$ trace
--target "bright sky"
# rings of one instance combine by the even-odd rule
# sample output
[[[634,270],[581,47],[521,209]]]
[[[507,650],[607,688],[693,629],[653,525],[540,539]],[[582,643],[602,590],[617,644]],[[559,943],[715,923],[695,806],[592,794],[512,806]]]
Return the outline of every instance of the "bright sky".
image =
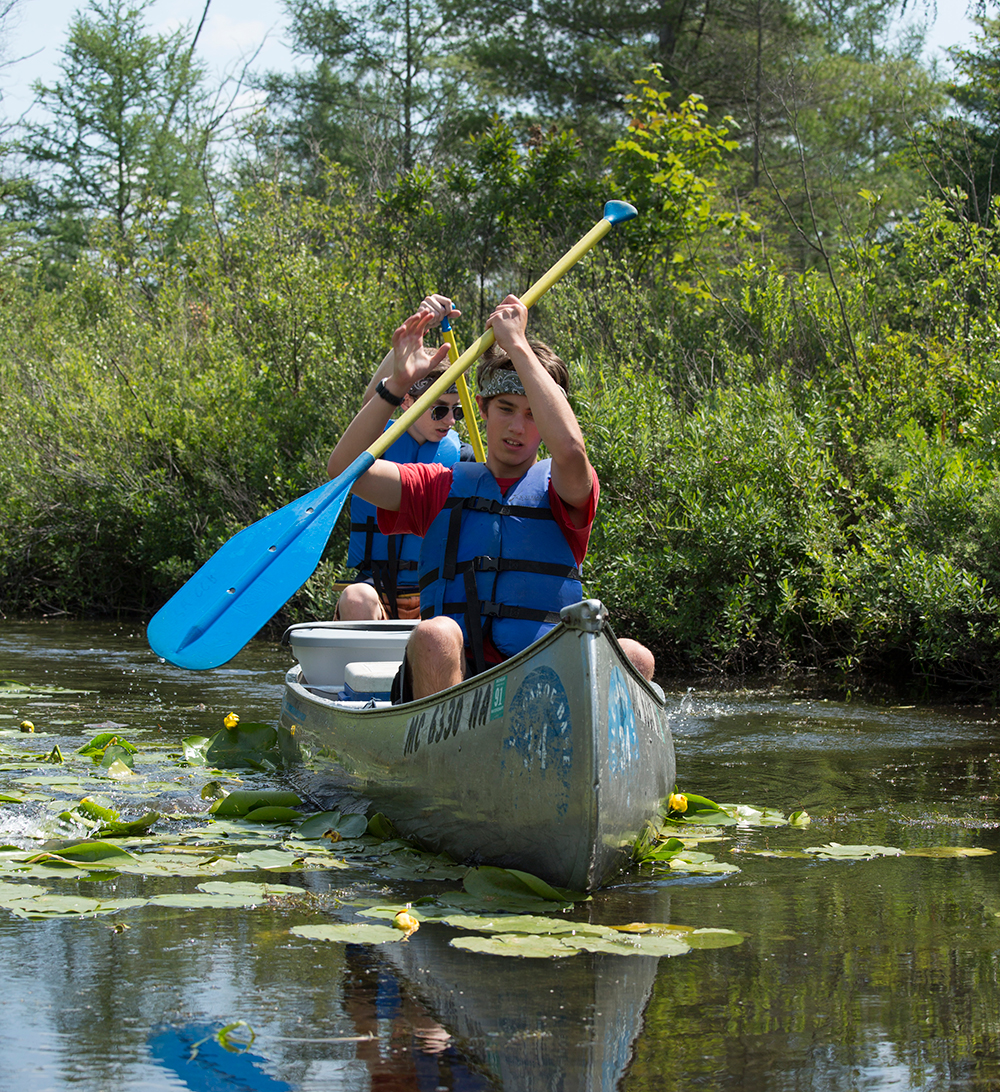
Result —
[[[5,27],[7,38],[2,56],[13,63],[0,70],[0,92],[4,98],[1,111],[9,120],[17,117],[31,105],[30,84],[38,78],[50,83],[58,77],[58,63],[73,14],[86,8],[86,0],[19,0]],[[209,15],[199,40],[198,53],[211,74],[219,78],[236,71],[259,47],[261,51],[252,67],[258,71],[290,69],[294,60],[282,40],[286,14],[281,0],[211,0]],[[934,19],[929,38],[930,53],[947,46],[967,42],[971,25],[966,18],[967,0],[936,0],[936,14],[927,12],[928,21]],[[200,20],[205,0],[156,0],[150,10],[150,28],[163,33],[187,22],[193,29]],[[908,9],[917,16],[933,4],[933,0],[909,0]]]

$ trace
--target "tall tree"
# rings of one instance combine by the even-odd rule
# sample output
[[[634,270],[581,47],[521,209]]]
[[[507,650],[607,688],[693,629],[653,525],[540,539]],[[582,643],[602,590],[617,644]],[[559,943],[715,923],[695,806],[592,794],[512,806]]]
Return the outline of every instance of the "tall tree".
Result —
[[[336,159],[378,188],[400,170],[407,173],[418,162],[434,158],[454,137],[460,118],[467,114],[469,93],[461,94],[463,80],[454,55],[458,37],[434,0],[363,0],[350,4],[335,0],[284,0],[290,18],[289,33],[294,53],[312,61],[313,68],[291,74],[269,73],[263,81],[276,120],[270,138],[292,162],[307,185],[321,172],[323,159]]]
[[[972,35],[972,45],[967,48],[955,48],[949,51],[955,67],[955,78],[948,87],[948,92],[958,108],[928,133],[925,143],[925,160],[934,181],[952,207],[959,208],[976,223],[987,223],[995,217],[993,202],[1000,189],[1000,20],[988,18],[980,13],[974,20],[979,30]]]
[[[167,243],[182,235],[203,189],[202,172],[208,160],[211,127],[205,118],[201,68],[193,61],[194,40],[183,30],[167,35],[150,35],[145,29],[145,14],[154,0],[90,0],[85,13],[78,13],[71,24],[61,63],[62,78],[49,86],[39,81],[34,86],[37,103],[48,112],[48,120],[28,123],[21,148],[28,161],[36,166],[33,195],[39,233],[50,237],[56,258],[71,262],[86,242],[90,228],[98,221],[106,221],[123,238],[139,216],[155,215]]]

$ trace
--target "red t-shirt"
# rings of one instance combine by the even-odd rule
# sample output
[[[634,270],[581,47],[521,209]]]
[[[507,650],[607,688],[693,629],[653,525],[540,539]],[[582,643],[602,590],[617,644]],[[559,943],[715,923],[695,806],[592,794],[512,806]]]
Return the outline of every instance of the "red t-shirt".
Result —
[[[399,512],[378,508],[377,515],[379,531],[386,535],[409,533],[423,537],[447,500],[452,482],[452,471],[450,467],[435,463],[399,463],[402,494]],[[586,511],[586,521],[584,527],[576,528],[571,522],[568,508],[549,483],[549,500],[553,517],[565,536],[578,566],[582,564],[586,553],[599,496],[599,480],[593,470],[593,485]],[[520,478],[497,479],[502,496]]]
[[[453,477],[451,468],[437,463],[408,463],[399,465],[402,493],[399,512],[378,508],[377,517],[380,532],[387,535],[405,533],[415,534],[423,537],[447,500]],[[549,501],[553,516],[565,536],[578,566],[582,564],[586,553],[599,495],[599,480],[593,470],[593,485],[586,511],[586,524],[578,529],[570,521],[568,508],[549,483]],[[488,638],[484,642],[485,662],[490,665],[502,662],[504,658]],[[520,479],[496,479],[502,496]]]

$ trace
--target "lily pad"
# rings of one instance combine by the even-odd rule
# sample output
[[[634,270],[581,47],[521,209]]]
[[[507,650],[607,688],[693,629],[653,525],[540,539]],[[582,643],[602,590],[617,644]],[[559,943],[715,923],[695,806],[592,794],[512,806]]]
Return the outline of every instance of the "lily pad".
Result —
[[[903,855],[936,858],[962,858],[978,856],[994,855],[995,851],[980,847],[950,846],[938,846],[905,850]]]
[[[12,904],[7,904],[7,908],[18,916],[30,920],[41,920],[64,917],[108,915],[127,908],[146,905],[147,899],[116,899],[104,900],[79,896],[47,894]]]
[[[560,903],[587,900],[586,894],[563,889],[557,889],[532,874],[518,870],[484,866],[469,870],[463,881],[465,891],[478,898],[515,899],[532,899]]]
[[[860,860],[881,857],[896,857],[904,855],[900,848],[875,845],[843,845],[833,842],[827,845],[816,847],[806,847],[803,852],[819,858]]]
[[[607,936],[597,938],[584,935],[561,938],[566,946],[583,950],[625,956],[636,956],[669,957],[685,954],[691,950],[691,945],[679,934],[650,934],[632,935],[616,934],[610,929]]]
[[[251,881],[210,881],[196,885],[199,891],[212,894],[238,895],[260,899],[275,895],[289,895],[302,896],[308,894],[304,888],[281,884],[256,883]]]
[[[282,823],[287,824],[298,823],[301,818],[302,813],[294,808],[271,805],[254,808],[243,817],[246,822],[257,823]]]
[[[209,809],[210,813],[220,817],[242,817],[261,807],[278,807],[291,808],[302,803],[301,799],[295,792],[279,790],[255,790],[237,789],[212,804]],[[296,818],[301,818],[301,813],[296,813]]]
[[[554,936],[545,936],[506,934],[489,936],[465,936],[454,938],[449,942],[451,946],[465,951],[509,957],[543,959],[566,958],[576,955],[580,949],[564,943],[561,938]]]
[[[181,742],[184,761],[190,765],[206,765],[206,754],[212,738],[205,736],[192,736],[183,738]]]
[[[272,727],[262,723],[239,724],[231,729],[224,729],[212,736],[205,752],[205,763],[224,769],[243,768],[262,770],[274,770],[280,766],[281,761],[277,746],[277,731]]]
[[[299,837],[306,839],[318,839],[326,836],[331,832],[335,832],[343,839],[352,839],[360,837],[368,832],[369,821],[365,815],[354,813],[344,815],[338,810],[318,813],[309,816],[300,824],[295,833]]]
[[[717,861],[712,854],[686,849],[671,855],[667,862],[670,869],[674,871],[697,874],[728,874],[740,872],[737,866]]]
[[[239,867],[247,869],[259,869],[269,871],[284,871],[299,870],[303,868],[305,863],[303,858],[293,853],[278,849],[262,849],[236,854],[236,862]]]
[[[98,840],[80,842],[60,847],[58,852],[42,852],[23,860],[27,864],[42,863],[57,866],[63,864],[70,866],[88,868],[96,866],[101,868],[114,867],[116,863],[127,861],[131,862],[137,860],[134,856],[118,846]]]
[[[129,754],[136,754],[137,747],[113,732],[103,732],[93,738],[77,750],[76,754],[92,757],[99,761],[103,758],[109,748],[113,747]]]
[[[403,941],[405,936],[404,932],[391,926],[361,923],[333,923],[327,924],[293,926],[290,932],[295,935],[314,940],[330,941],[340,943],[356,943],[373,945]]]

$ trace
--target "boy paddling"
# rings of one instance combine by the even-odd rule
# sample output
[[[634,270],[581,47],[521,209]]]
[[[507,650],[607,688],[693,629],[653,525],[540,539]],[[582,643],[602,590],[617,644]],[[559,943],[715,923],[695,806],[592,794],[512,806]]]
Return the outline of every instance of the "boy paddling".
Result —
[[[357,571],[356,579],[345,588],[338,600],[334,618],[339,620],[415,619],[420,613],[417,574],[421,538],[408,534],[385,535],[379,531],[375,507],[355,493],[350,504],[350,534],[347,563]],[[448,465],[472,455],[470,445],[463,445],[452,427],[463,415],[457,388],[452,386],[387,449],[382,458],[396,463],[433,462]],[[366,388],[362,402],[363,406],[376,396],[386,400],[385,383],[393,374],[393,352],[391,348]],[[445,316],[461,314],[452,309],[450,300],[440,294],[425,297],[419,310],[432,314],[432,325],[438,325]],[[414,384],[397,403],[404,412],[445,369],[443,363]],[[389,405],[395,404],[395,396],[389,396]]]
[[[565,365],[550,349],[527,338],[527,308],[516,296],[508,296],[487,320],[496,344],[479,366],[477,403],[486,428],[487,454],[485,465],[394,464],[379,460],[355,483],[354,492],[377,507],[381,532],[425,535],[420,558],[421,620],[408,641],[402,684],[402,700],[421,698],[460,682],[466,675],[514,654],[554,625],[561,607],[582,598],[579,575],[597,505],[599,486],[580,428],[565,393],[569,377]],[[447,345],[431,352],[422,343],[433,316],[419,310],[393,333],[392,375],[383,384],[392,401],[445,361]],[[383,430],[392,408],[384,397],[370,400],[355,417],[331,456],[328,469],[332,477],[345,469]],[[626,639],[619,643],[645,678],[653,678],[653,656],[642,645]],[[539,463],[536,455],[543,440],[551,457]]]

